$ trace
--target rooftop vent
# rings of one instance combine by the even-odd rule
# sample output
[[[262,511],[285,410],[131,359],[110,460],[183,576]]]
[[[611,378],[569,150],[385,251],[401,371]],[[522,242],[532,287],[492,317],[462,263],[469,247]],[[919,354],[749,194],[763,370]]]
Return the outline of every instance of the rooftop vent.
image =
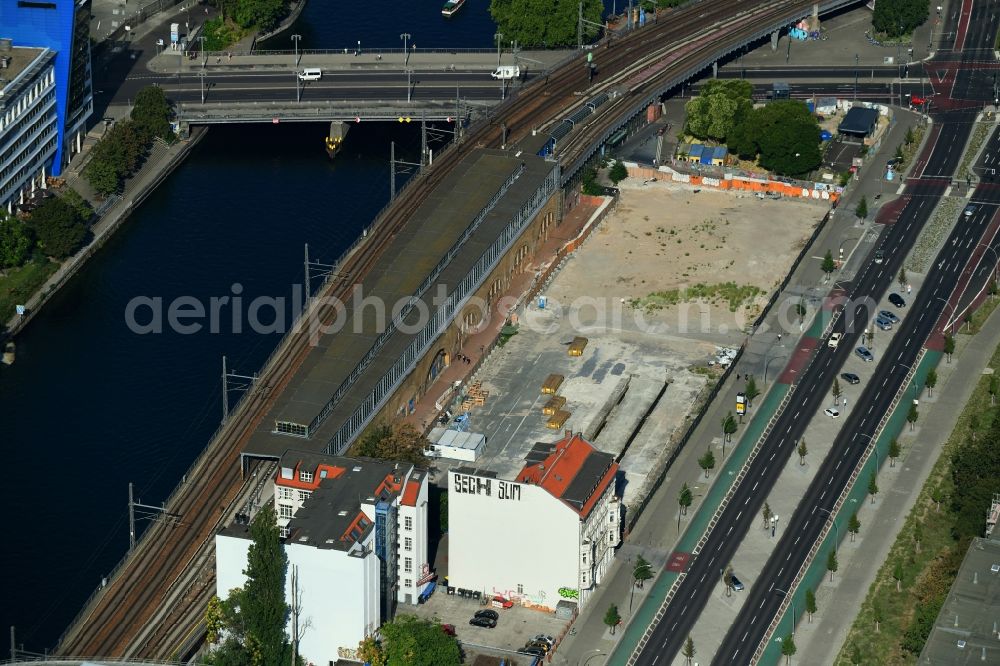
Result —
[[[302,537],[301,535],[298,539],[299,542],[302,543],[308,542],[309,539],[308,536],[304,535]]]
[[[355,472],[360,472],[362,469],[362,467],[360,466],[355,466],[352,471]]]
[[[958,640],[957,642],[957,646],[960,650],[965,648],[967,644],[965,640]]]
[[[338,512],[338,516],[342,517],[346,516],[348,512],[345,510],[343,510]]]

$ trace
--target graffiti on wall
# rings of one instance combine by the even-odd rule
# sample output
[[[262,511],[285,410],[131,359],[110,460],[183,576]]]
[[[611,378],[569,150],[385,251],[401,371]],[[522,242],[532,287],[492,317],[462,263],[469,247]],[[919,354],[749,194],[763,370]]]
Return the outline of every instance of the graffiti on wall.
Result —
[[[569,599],[579,599],[579,590],[577,589],[565,587],[558,588],[558,593],[562,598]]]

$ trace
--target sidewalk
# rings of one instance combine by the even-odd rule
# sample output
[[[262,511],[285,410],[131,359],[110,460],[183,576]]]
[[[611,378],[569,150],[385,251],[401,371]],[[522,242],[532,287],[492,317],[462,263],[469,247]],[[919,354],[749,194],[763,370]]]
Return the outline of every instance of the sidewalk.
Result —
[[[835,249],[853,240],[854,248],[843,270],[849,271],[867,255],[876,234],[869,233],[868,225],[859,226],[851,212],[862,194],[871,199],[879,190],[880,170],[865,169],[820,233],[762,325],[749,338],[743,355],[670,468],[660,488],[655,492],[619,552],[608,576],[574,624],[575,633],[565,638],[553,656],[553,664],[575,664],[587,658],[589,666],[607,663],[608,655],[624,637],[635,641],[659,606],[676,574],[665,571],[642,590],[636,590],[630,611],[631,563],[639,553],[657,568],[666,568],[676,548],[681,551],[697,542],[735,472],[724,468],[706,480],[697,460],[709,447],[715,451],[717,461],[721,461],[721,435],[718,424],[734,409],[736,393],[743,390],[746,383],[735,378],[752,374],[762,390],[779,389],[759,396],[751,413],[752,421],[741,426],[732,446],[727,446],[727,462],[747,456],[787,391],[791,374],[780,369],[787,364],[792,369],[807,360],[810,350],[825,327],[826,316],[816,317],[799,344],[795,332],[780,324],[789,314],[780,304],[807,299],[807,322],[814,317],[821,298],[831,288],[820,268],[825,249]],[[906,129],[920,120],[916,114],[902,112],[892,127],[876,160],[882,159],[901,141]],[[689,534],[677,532],[678,496],[685,482],[693,489],[696,502],[681,519],[682,532],[692,523],[699,524]],[[602,615],[611,603],[616,603],[627,627],[612,637],[607,634]],[[717,490],[711,487],[720,476],[726,480]],[[672,563],[682,567],[687,551]],[[882,195],[883,203],[893,200],[894,193]],[[781,329],[788,332],[783,341],[777,335]],[[648,609],[641,602],[652,596]],[[627,624],[639,615],[634,628]],[[782,373],[781,382],[772,378]],[[762,382],[766,371],[769,381]]]
[[[876,511],[867,511],[858,539],[852,544],[848,538],[840,544],[839,555],[840,569],[834,583],[827,582],[817,590],[817,605],[819,610],[812,623],[800,623],[796,630],[796,643],[799,649],[794,661],[804,664],[827,662],[841,647],[879,569],[874,563],[884,562],[940,453],[942,445],[950,436],[977,383],[969,378],[979,377],[1000,342],[1000,317],[994,312],[976,336],[959,335],[954,362],[938,364],[939,385],[931,398],[925,392],[920,398],[922,412],[918,429],[911,434],[907,428],[900,438],[904,453],[894,467],[883,466],[878,478],[880,489]]]

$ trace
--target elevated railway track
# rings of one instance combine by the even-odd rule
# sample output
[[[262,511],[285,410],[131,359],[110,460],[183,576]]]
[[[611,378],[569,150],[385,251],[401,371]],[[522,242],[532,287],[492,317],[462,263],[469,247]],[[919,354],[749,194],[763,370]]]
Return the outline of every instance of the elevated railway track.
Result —
[[[318,295],[345,299],[377,261],[393,236],[401,230],[418,207],[471,149],[517,143],[536,130],[549,128],[591,98],[616,89],[613,102],[591,112],[589,121],[576,127],[555,150],[555,158],[563,162],[567,178],[580,168],[606,138],[624,124],[636,111],[718,59],[776,29],[810,13],[814,2],[799,0],[743,1],[703,0],[664,15],[660,21],[593,51],[599,72],[592,86],[583,57],[572,60],[523,88],[436,159],[434,165],[412,180],[338,263],[336,273],[323,284]],[[239,464],[240,450],[309,354],[309,327],[293,327],[260,372],[258,382],[244,395],[165,505],[179,520],[155,522],[121,563],[105,587],[94,594],[60,640],[56,653],[63,655],[169,658],[192,645],[204,600],[215,591],[205,578],[189,575],[194,568],[208,568],[215,531],[239,509],[246,481]],[[329,325],[337,313],[325,298],[314,300],[304,315]],[[847,0],[830,0],[819,5],[822,11],[849,4]]]

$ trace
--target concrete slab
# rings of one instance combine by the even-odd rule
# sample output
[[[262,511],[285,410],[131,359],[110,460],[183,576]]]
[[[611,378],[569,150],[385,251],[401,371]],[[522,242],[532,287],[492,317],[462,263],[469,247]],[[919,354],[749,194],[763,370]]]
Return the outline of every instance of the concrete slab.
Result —
[[[617,456],[624,452],[627,443],[640,428],[644,417],[649,413],[651,408],[666,384],[665,380],[636,377],[631,381],[622,401],[614,407],[608,417],[606,425],[600,432],[595,443],[601,450],[613,453]]]

